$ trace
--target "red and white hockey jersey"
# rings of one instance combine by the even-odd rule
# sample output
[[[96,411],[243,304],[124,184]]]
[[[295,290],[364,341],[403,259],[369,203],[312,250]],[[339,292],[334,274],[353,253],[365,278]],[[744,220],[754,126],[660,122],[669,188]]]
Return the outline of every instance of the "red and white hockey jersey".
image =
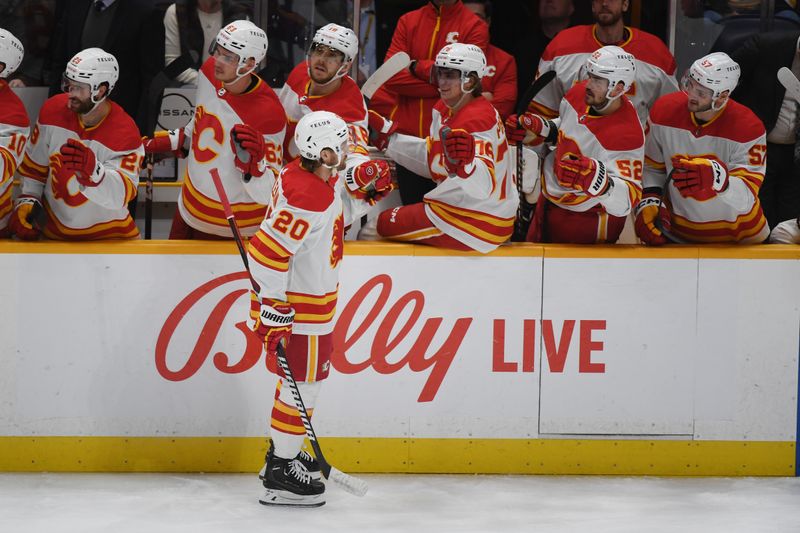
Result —
[[[561,103],[557,122],[559,131],[556,149],[546,154],[542,168],[542,193],[548,200],[569,211],[582,212],[594,208],[600,208],[605,212],[618,217],[626,216],[637,203],[641,195],[641,181],[645,139],[643,130],[631,102],[623,95],[621,108],[606,116],[589,115],[589,107],[584,102],[586,80],[571,88]],[[608,176],[613,180],[614,186],[608,198],[593,197],[584,192],[564,187],[559,183],[554,170],[556,162],[569,155],[582,155],[604,162]]]
[[[477,97],[453,114],[441,100],[434,106],[429,138],[422,139],[401,134],[394,135],[385,153],[399,164],[420,175],[431,177],[438,185],[424,197],[426,215],[439,230],[477,251],[488,253],[509,239],[512,233],[519,198],[515,187],[505,129],[497,111],[484,97]],[[449,176],[445,167],[440,131],[444,125],[452,129],[464,129],[475,137],[475,171],[466,180],[456,176]]]
[[[727,167],[729,175],[728,188],[710,199],[703,201],[682,197],[670,180],[665,196],[665,201],[671,213],[671,232],[689,242],[705,243],[718,242],[761,243],[768,237],[769,229],[758,199],[758,193],[764,178],[766,163],[766,141],[764,125],[751,110],[732,100],[711,121],[700,125],[687,107],[688,96],[680,91],[660,98],[651,109],[645,154],[644,187],[663,187],[673,169],[673,158],[699,158],[716,159]]]
[[[307,62],[303,61],[293,69],[279,94],[279,99],[285,110],[288,122],[285,144],[285,159],[290,162],[298,157],[299,153],[294,142],[294,133],[297,122],[308,113],[315,111],[327,111],[335,113],[347,123],[350,131],[349,153],[367,156],[368,134],[368,121],[367,108],[363,97],[355,81],[348,76],[343,76],[341,86],[331,94],[320,96],[312,96],[308,94],[311,82],[308,72]]]
[[[12,192],[13,176],[22,160],[30,129],[29,118],[21,101],[8,85],[6,79],[0,79],[0,235],[7,226],[12,210]]]
[[[263,219],[274,181],[283,163],[283,146],[286,124],[284,111],[274,91],[261,80],[248,92],[236,95],[226,91],[214,75],[214,57],[203,64],[199,71],[195,115],[184,131],[191,143],[186,172],[178,206],[183,220],[194,229],[211,234],[229,237],[230,231],[220,200],[210,174],[211,169],[218,169],[237,222],[244,235],[253,235]],[[266,148],[267,169],[261,177],[254,177],[246,184],[241,172],[236,169],[234,161],[234,149],[231,137],[232,128],[238,124],[247,124],[263,134]]]
[[[45,102],[40,111],[38,120],[30,137],[23,161],[18,170],[22,180],[22,193],[43,199],[43,205],[48,216],[43,233],[47,238],[65,240],[88,240],[137,237],[139,233],[128,211],[127,204],[136,197],[139,173],[144,154],[138,127],[120,106],[110,101],[110,111],[100,123],[91,127],[84,127],[78,115],[67,108],[68,94],[58,94]],[[64,178],[61,168],[60,149],[69,139],[77,139],[90,148],[105,171],[103,179],[97,187],[82,187],[73,174]]]
[[[556,35],[543,52],[538,69],[538,75],[551,70],[556,71],[556,78],[537,95],[529,106],[530,110],[548,118],[555,117],[562,98],[577,81],[581,70],[587,59],[593,52],[604,46],[597,38],[595,32],[595,25],[583,25],[565,29]],[[628,39],[617,46],[634,55],[636,62],[635,82],[627,95],[636,108],[641,124],[646,121],[649,109],[658,97],[678,90],[675,74],[676,66],[674,58],[662,41],[653,35],[634,28],[626,27]]]
[[[258,297],[290,302],[295,311],[293,332],[304,335],[324,335],[332,331],[338,295],[338,271],[342,259],[345,222],[341,197],[342,182],[335,173],[326,183],[315,174],[300,167],[300,161],[296,160],[285,166],[275,184],[267,214],[256,234],[250,239],[249,252],[251,271],[261,290]]]

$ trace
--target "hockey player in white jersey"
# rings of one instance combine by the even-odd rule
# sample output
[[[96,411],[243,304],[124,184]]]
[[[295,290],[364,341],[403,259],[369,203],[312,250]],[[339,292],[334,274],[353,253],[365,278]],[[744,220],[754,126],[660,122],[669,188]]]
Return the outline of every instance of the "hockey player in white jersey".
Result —
[[[693,243],[761,243],[769,236],[769,229],[758,198],[758,193],[764,177],[766,161],[766,137],[764,125],[751,110],[729,98],[738,83],[740,66],[725,54],[717,52],[702,57],[692,64],[682,82],[683,91],[664,96],[657,101],[651,110],[646,143],[642,199],[637,208],[635,229],[638,237],[646,244],[659,245],[674,240]]]
[[[344,178],[348,193],[356,197],[373,203],[390,192],[394,187],[387,162],[383,160],[370,160],[368,156],[368,124],[366,103],[356,83],[348,74],[358,51],[358,38],[351,29],[332,23],[324,26],[315,33],[304,62],[297,65],[290,74],[278,97],[285,110],[288,121],[284,153],[287,161],[293,161],[299,154],[293,135],[295,126],[301,118],[312,111],[328,111],[336,113],[348,124],[350,134],[349,138],[347,166],[344,172]],[[345,202],[346,211],[349,203]]]
[[[599,49],[589,56],[583,68],[585,79],[570,89],[560,103],[558,119],[550,120],[528,112],[518,118],[512,114],[505,123],[509,139],[538,147],[542,157],[542,190],[526,240],[533,242],[585,244],[616,242],[623,229],[626,217],[640,198],[644,147],[644,134],[635,109],[625,94],[635,82],[636,66],[632,55],[617,46],[607,46]],[[553,144],[556,150],[551,151],[545,146]]]
[[[115,103],[108,98],[119,76],[119,67],[115,57],[99,48],[89,48],[78,53],[68,62],[62,80],[63,93],[49,98],[42,107],[18,171],[21,177],[21,193],[16,202],[10,225],[17,238],[34,241],[42,232],[46,238],[64,240],[89,240],[138,237],[138,231],[126,207],[136,196],[139,172],[144,154],[138,129],[132,119]]]
[[[479,46],[455,43],[443,47],[435,57],[434,76],[441,98],[434,106],[429,138],[424,139],[394,132],[396,125],[370,110],[370,127],[374,132],[373,144],[401,165],[419,175],[429,177],[438,185],[424,196],[423,202],[387,210],[361,230],[360,238],[380,238],[425,244],[459,250],[474,250],[487,254],[509,239],[512,233],[518,199],[510,166],[510,157],[502,121],[491,103],[483,97],[480,81],[485,72],[486,60]]]
[[[201,67],[198,78],[195,115],[189,125],[178,130],[156,133],[153,138],[144,140],[147,153],[172,153],[179,157],[188,156],[188,162],[184,182],[170,233],[170,239],[211,239],[230,238],[230,232],[222,205],[210,174],[212,169],[218,169],[230,199],[236,220],[244,235],[252,236],[263,218],[275,178],[283,163],[283,146],[286,122],[284,111],[274,91],[253,72],[266,56],[268,44],[266,33],[250,21],[236,20],[220,30],[213,45],[212,55]]]
[[[12,191],[13,177],[21,161],[30,130],[28,117],[23,104],[9,86],[7,78],[13,74],[21,63],[24,55],[24,48],[18,39],[7,30],[0,28],[0,238],[7,237],[11,234],[8,225],[12,209]]]
[[[249,256],[252,275],[260,288],[260,294],[251,293],[251,319],[254,331],[265,341],[268,369],[280,376],[271,417],[270,432],[272,442],[263,474],[265,491],[259,502],[268,505],[318,506],[324,504],[325,485],[319,480],[319,466],[311,456],[300,450],[306,433],[289,386],[284,384],[282,371],[275,362],[278,343],[285,347],[287,360],[310,417],[322,382],[328,376],[332,349],[332,334],[338,294],[338,274],[343,255],[344,227],[352,221],[345,218],[341,177],[348,155],[348,126],[340,117],[325,110],[306,114],[296,125],[294,138],[300,157],[283,168],[275,184],[266,216],[249,244]]]

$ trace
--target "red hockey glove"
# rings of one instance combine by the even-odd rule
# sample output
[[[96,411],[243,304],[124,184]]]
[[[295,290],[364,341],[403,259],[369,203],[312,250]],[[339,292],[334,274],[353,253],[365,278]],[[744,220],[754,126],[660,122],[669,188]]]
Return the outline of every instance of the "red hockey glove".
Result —
[[[464,179],[468,178],[474,171],[475,143],[473,135],[462,129],[457,129],[453,130],[445,126],[440,130],[440,134],[444,155],[444,164],[448,174],[457,176]]]
[[[159,131],[155,132],[153,137],[143,137],[142,140],[145,152],[147,154],[172,153],[173,157],[184,158],[189,153],[184,147],[186,140],[183,128],[177,130],[163,131]]]
[[[23,195],[16,200],[14,209],[9,220],[9,228],[19,239],[28,241],[37,240],[41,232],[37,220],[43,208],[39,200],[33,196]]]
[[[68,139],[66,143],[60,147],[60,151],[63,170],[70,174],[74,174],[78,182],[85,187],[94,187],[99,185],[102,181],[105,175],[105,171],[101,165],[97,163],[95,155],[91,149],[76,139]]]
[[[584,192],[588,195],[594,197],[601,196],[609,191],[612,183],[606,172],[605,165],[600,161],[583,156],[576,157],[566,156],[555,164],[555,172],[557,179],[562,186]]]
[[[707,200],[726,190],[728,186],[728,172],[726,166],[719,161],[702,158],[696,158],[688,159],[681,158],[673,160],[672,182],[684,198],[692,198],[699,201]]]
[[[383,160],[371,160],[348,170],[345,176],[345,181],[351,194],[357,198],[367,201],[370,205],[374,205],[378,201],[390,193],[395,187],[394,182],[392,180],[389,164]]]
[[[525,144],[535,146],[542,144],[550,134],[554,125],[551,121],[547,120],[540,116],[529,112],[526,112],[519,116],[515,115],[511,115],[505,120],[506,135],[508,140],[515,143],[522,142]]]
[[[266,146],[263,136],[257,130],[246,124],[238,124],[233,127],[231,137],[231,143],[232,149],[235,155],[234,160],[236,168],[244,174],[256,177],[261,177],[266,169]]]
[[[374,111],[369,110],[368,114],[369,136],[372,145],[382,151],[387,148],[391,137],[397,130],[397,125]]]
[[[277,347],[279,343],[286,349],[291,335],[295,311],[288,303],[272,299],[264,299],[260,302],[255,294],[251,290],[251,307],[250,314],[254,322],[253,331],[263,340],[268,356],[275,356],[277,352]]]
[[[635,212],[635,233],[644,244],[651,245],[663,245],[669,242],[660,229],[662,228],[669,232],[671,228],[670,217],[670,213],[664,204],[661,199],[662,190],[657,187],[649,187],[644,190],[642,197],[637,206]]]
[[[413,60],[409,65],[409,70],[414,76],[423,81],[434,84],[433,75],[433,70],[435,61],[430,59],[424,59],[422,60]]]

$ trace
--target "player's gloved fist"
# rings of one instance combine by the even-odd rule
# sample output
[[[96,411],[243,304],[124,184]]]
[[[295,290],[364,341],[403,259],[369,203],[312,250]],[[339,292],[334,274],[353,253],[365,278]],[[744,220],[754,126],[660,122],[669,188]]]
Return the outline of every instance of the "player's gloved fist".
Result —
[[[233,127],[231,137],[231,145],[235,155],[234,159],[236,168],[244,174],[248,174],[255,177],[260,177],[266,169],[266,145],[263,136],[257,130],[246,124],[238,124]]]
[[[397,130],[397,125],[376,112],[369,109],[368,114],[369,136],[371,144],[382,151],[387,148],[391,137]]]
[[[253,330],[263,341],[268,354],[275,356],[279,342],[285,349],[291,335],[295,311],[288,303],[277,300],[266,298],[260,301],[255,294],[251,291],[251,307],[250,314],[254,322]]]
[[[388,162],[381,160],[371,160],[348,170],[345,176],[345,182],[352,195],[368,202],[371,206],[390,193],[395,187]]]
[[[675,158],[673,162],[672,182],[683,197],[703,201],[712,198],[728,188],[728,171],[725,165],[719,161],[703,158]]]
[[[433,84],[433,69],[435,61],[430,59],[424,59],[422,60],[413,60],[409,65],[409,69],[412,74],[419,79],[427,82]]]
[[[188,154],[184,147],[186,140],[183,128],[177,130],[163,131],[158,131],[154,133],[153,137],[143,137],[142,140],[145,152],[147,154],[172,153],[173,157],[183,158]]]
[[[547,120],[540,116],[529,112],[526,112],[521,115],[510,115],[506,120],[505,125],[507,138],[513,142],[522,142],[525,144],[536,146],[542,144],[550,134],[554,125],[551,121]]]
[[[76,139],[68,139],[66,143],[60,147],[62,169],[69,174],[74,174],[78,182],[85,187],[95,187],[101,183],[105,175],[103,167],[97,161],[95,155],[91,149]]]
[[[25,195],[21,195],[16,201],[9,223],[9,227],[12,233],[22,240],[37,240],[40,234],[40,230],[37,226],[36,218],[42,210],[42,206],[39,200],[33,196]]]
[[[635,222],[634,226],[636,234],[643,243],[650,245],[659,245],[668,244],[668,240],[661,230],[661,228],[669,232],[671,230],[670,215],[668,210],[661,199],[662,190],[657,187],[649,187],[644,190],[642,197],[637,206],[635,212]]]
[[[466,179],[474,172],[475,142],[473,135],[462,129],[451,129],[445,126],[440,131],[440,136],[442,143],[444,154],[444,164],[448,174],[457,176]]]
[[[583,192],[593,197],[601,196],[609,191],[612,185],[611,178],[607,175],[605,165],[600,161],[583,156],[566,156],[555,163],[555,170],[556,178],[562,186]]]

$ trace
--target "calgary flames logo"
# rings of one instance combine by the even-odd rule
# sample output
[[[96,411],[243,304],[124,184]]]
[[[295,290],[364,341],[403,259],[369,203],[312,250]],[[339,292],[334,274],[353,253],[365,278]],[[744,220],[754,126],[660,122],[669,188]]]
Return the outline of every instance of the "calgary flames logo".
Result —
[[[70,194],[68,187],[69,182],[74,178],[74,174],[64,168],[62,162],[60,153],[51,154],[50,161],[51,174],[50,183],[54,198],[62,201],[72,207],[80,206],[89,200],[78,190],[75,194]]]
[[[332,239],[332,243],[330,259],[331,266],[335,268],[340,262],[343,256],[343,242],[344,228],[343,215],[340,213],[334,224]]]

